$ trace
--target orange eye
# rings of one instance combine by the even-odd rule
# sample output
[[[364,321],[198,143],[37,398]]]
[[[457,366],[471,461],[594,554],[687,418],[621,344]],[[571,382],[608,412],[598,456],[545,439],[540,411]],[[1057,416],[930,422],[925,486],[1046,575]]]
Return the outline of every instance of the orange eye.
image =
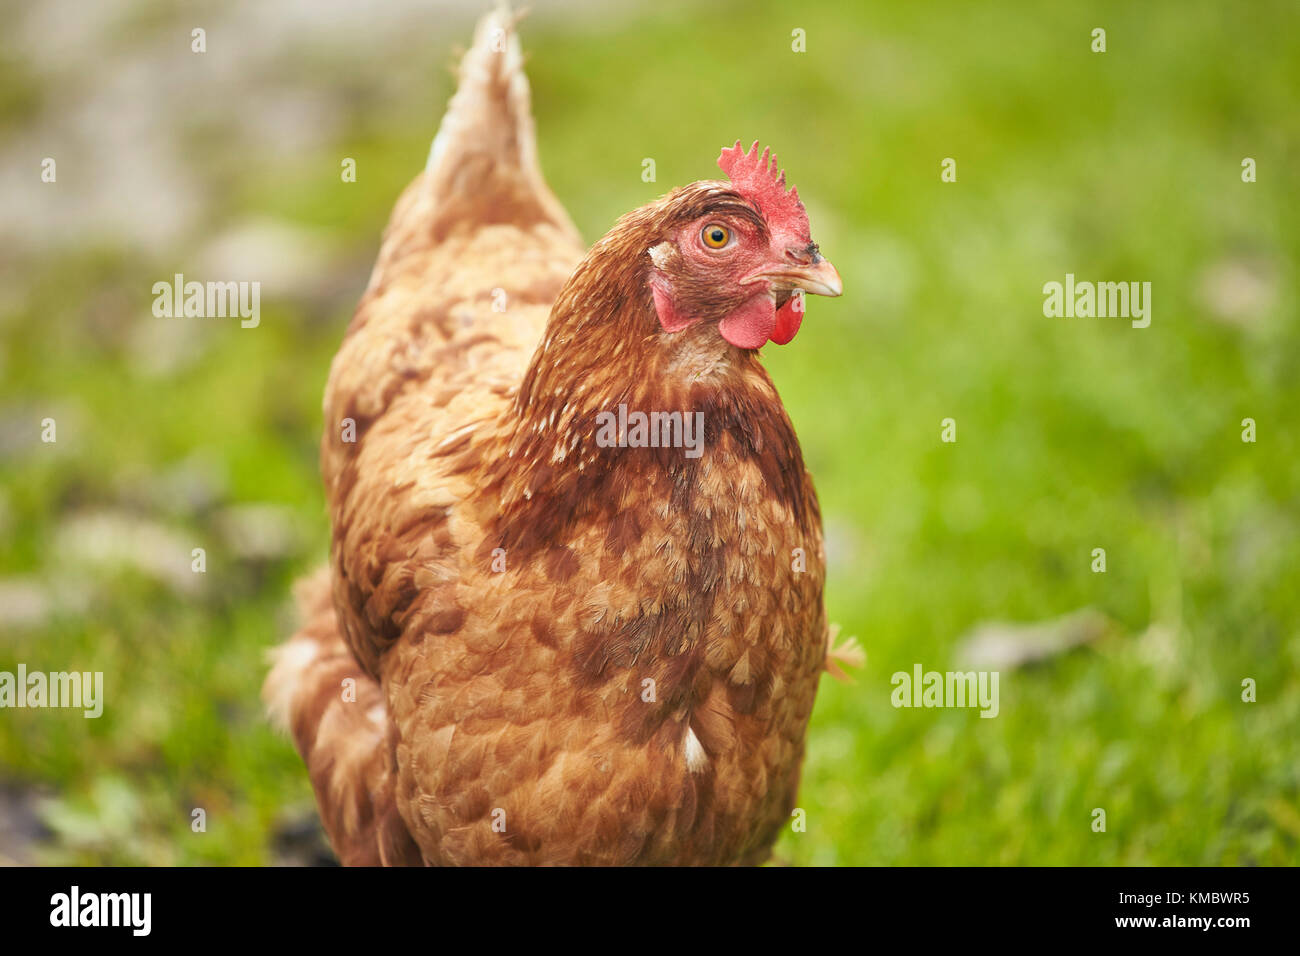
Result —
[[[710,249],[720,249],[726,246],[731,238],[731,231],[721,224],[713,223],[703,227],[701,234],[701,241]]]

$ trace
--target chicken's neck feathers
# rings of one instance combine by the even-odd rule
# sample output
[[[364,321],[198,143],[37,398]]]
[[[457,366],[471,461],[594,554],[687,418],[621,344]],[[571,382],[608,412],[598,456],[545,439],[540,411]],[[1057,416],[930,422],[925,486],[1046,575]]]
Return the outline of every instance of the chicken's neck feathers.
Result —
[[[633,241],[628,249],[607,249],[586,259],[557,299],[545,338],[534,356],[512,405],[511,420],[501,434],[504,454],[485,456],[485,483],[498,488],[502,534],[516,544],[562,539],[565,526],[600,503],[624,501],[621,489],[631,487],[671,493],[673,507],[691,500],[704,516],[728,508],[728,501],[701,501],[695,492],[702,469],[755,462],[771,495],[801,528],[809,522],[808,489],[799,443],[773,383],[753,351],[737,349],[723,341],[712,326],[702,325],[674,334],[671,342],[664,342],[647,286],[644,250]],[[683,416],[703,425],[702,445],[696,455],[681,447],[602,447],[598,439],[601,417],[637,413]]]

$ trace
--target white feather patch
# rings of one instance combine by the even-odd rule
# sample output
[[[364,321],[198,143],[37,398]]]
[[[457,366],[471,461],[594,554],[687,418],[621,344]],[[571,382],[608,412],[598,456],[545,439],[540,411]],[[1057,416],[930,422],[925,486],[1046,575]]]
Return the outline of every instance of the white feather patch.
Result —
[[[673,243],[666,240],[656,245],[649,248],[648,253],[655,267],[661,270],[665,268],[674,249]]]
[[[688,770],[693,773],[702,772],[708,765],[708,757],[693,729],[688,724],[684,744],[684,753]]]
[[[263,695],[272,723],[287,733],[291,727],[291,712],[293,699],[299,688],[305,672],[318,657],[321,646],[317,641],[303,638],[295,638],[272,650],[270,655],[274,665],[265,685]]]

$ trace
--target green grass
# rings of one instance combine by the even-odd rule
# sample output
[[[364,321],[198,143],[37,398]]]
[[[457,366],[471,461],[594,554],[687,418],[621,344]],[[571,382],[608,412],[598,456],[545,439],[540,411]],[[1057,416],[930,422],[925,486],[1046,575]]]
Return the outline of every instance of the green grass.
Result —
[[[869,653],[853,684],[825,683],[814,715],[801,799],[808,831],[783,837],[777,856],[801,864],[1294,864],[1300,860],[1300,428],[1300,330],[1297,326],[1300,170],[1300,17],[1292,3],[978,5],[840,3],[794,14],[784,5],[657,6],[617,24],[538,13],[525,27],[543,161],[556,192],[592,241],[622,213],[680,183],[715,176],[717,149],[739,137],[772,143],[808,205],[815,237],[845,278],[842,300],[813,301],[798,340],[765,356],[801,436],[832,540],[829,615]],[[289,583],[322,559],[327,534],[315,458],[323,379],[393,199],[421,164],[449,81],[441,74],[390,125],[354,114],[334,148],[277,165],[226,166],[229,220],[268,215],[325,232],[357,262],[355,286],[324,306],[264,298],[261,328],[215,327],[198,362],[153,379],[134,372],[120,329],[148,315],[147,287],[175,265],[97,248],[33,265],[31,293],[0,326],[0,409],[34,435],[45,414],[59,418],[59,442],[10,451],[0,492],[0,574],[46,580],[60,605],[46,622],[3,635],[0,668],[105,670],[110,702],[97,722],[64,712],[6,711],[0,719],[0,778],[39,790],[54,840],[41,859],[93,863],[257,863],[274,861],[272,832],[312,799],[293,749],[262,724],[257,696],[265,650],[287,633]],[[1106,640],[1001,677],[1001,715],[891,707],[893,672],[954,667],[959,640],[984,620],[1042,621],[1090,604],[1116,622]],[[210,557],[201,591],[184,595],[137,571],[82,566],[55,543],[70,513],[120,510],[162,523]],[[1080,279],[1151,281],[1154,320],[1142,331],[1119,319],[1045,319],[1041,287],[1070,271]],[[224,552],[218,516],[228,502],[272,502],[289,508],[303,534],[286,553],[255,564]],[[218,500],[191,508],[134,490],[197,452],[220,464]],[[1265,293],[1234,322],[1223,320],[1205,289],[1223,269],[1260,272]],[[423,74],[444,62],[459,33],[430,39]],[[360,183],[338,183],[340,155],[357,156]],[[1094,26],[1108,29],[1108,53],[1089,52]],[[1258,160],[1258,183],[1240,181],[1241,157]],[[789,52],[792,28],[807,30],[807,54]],[[940,183],[942,158],[957,159],[957,183]],[[940,420],[956,419],[958,442],[940,443]],[[207,833],[190,832],[192,808],[206,808]],[[1107,549],[1107,573],[1089,571],[1094,547]],[[640,181],[642,158],[656,159],[658,182]],[[1244,417],[1257,421],[1258,442],[1240,441]],[[1245,677],[1257,681],[1258,702],[1240,700]],[[1106,833],[1090,829],[1096,807],[1107,810]]]

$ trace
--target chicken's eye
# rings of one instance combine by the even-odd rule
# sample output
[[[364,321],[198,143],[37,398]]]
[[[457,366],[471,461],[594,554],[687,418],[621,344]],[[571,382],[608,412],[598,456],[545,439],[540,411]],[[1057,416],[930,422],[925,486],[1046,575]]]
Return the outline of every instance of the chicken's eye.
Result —
[[[712,249],[721,249],[727,245],[731,237],[731,231],[721,224],[713,223],[703,227],[701,234],[701,240],[708,247]]]

